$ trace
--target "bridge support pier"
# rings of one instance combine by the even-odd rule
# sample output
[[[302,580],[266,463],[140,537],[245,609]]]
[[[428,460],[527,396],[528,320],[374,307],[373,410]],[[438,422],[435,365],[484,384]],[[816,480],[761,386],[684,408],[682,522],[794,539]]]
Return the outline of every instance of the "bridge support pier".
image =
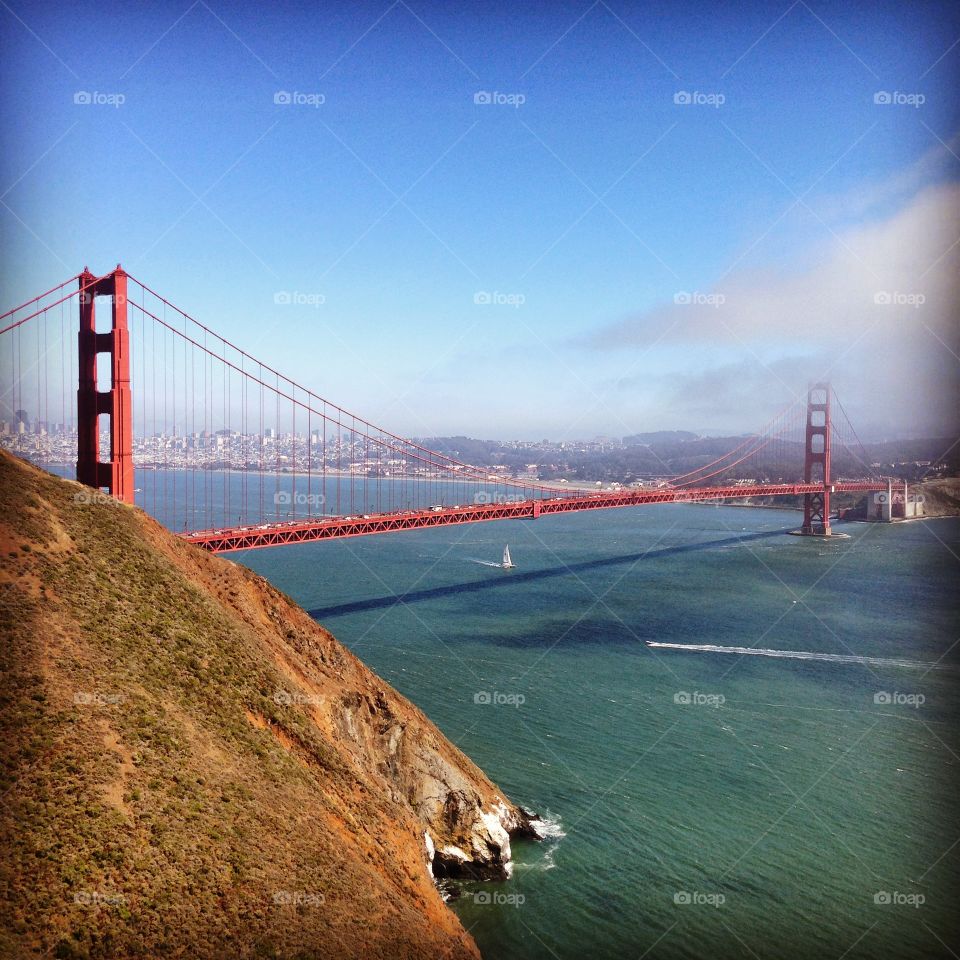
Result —
[[[801,531],[802,535],[828,537],[832,534],[830,524],[830,497],[832,490],[830,470],[831,461],[830,383],[812,383],[808,390],[807,413],[805,439],[804,483],[822,483],[822,490],[804,495],[804,517]]]
[[[127,503],[134,502],[134,477],[132,447],[132,406],[130,386],[130,350],[127,320],[127,275],[118,264],[115,271],[99,280],[86,268],[80,277],[80,326],[78,342],[79,373],[77,398],[78,440],[77,481],[100,490],[105,487],[113,497]],[[95,318],[95,298],[109,295],[112,305],[112,322],[110,331],[97,333]],[[97,386],[97,358],[102,353],[110,354],[110,390],[100,391]],[[108,461],[101,461],[99,419],[104,413],[110,417],[110,456]]]

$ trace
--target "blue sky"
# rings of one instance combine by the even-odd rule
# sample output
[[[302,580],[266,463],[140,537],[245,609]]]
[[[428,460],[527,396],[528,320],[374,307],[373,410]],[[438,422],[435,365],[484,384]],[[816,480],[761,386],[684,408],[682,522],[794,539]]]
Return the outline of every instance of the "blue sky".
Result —
[[[151,5],[22,3],[0,5],[2,118],[8,136],[0,166],[2,301],[10,307],[88,264],[97,273],[118,262],[202,321],[330,398],[402,433],[499,437],[586,437],[665,427],[733,431],[755,427],[827,369],[854,420],[873,436],[945,433],[956,409],[957,142],[960,9],[954,4],[689,4],[680,9],[589,2],[544,5],[405,3],[230,5],[201,1]],[[877,304],[877,294],[923,292],[923,307]],[[284,291],[323,303],[276,303]],[[104,102],[74,103],[78,92]]]

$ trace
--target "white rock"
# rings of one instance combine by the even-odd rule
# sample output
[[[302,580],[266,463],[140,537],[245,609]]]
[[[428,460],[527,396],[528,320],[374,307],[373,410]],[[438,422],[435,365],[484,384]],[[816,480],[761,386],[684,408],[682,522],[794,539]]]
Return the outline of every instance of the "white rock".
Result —
[[[433,878],[432,864],[435,856],[435,846],[429,831],[424,832],[424,839],[427,855],[427,868],[429,876]]]
[[[463,862],[470,860],[470,857],[460,848],[454,845],[450,845],[443,847],[441,851],[444,855],[453,857]]]
[[[506,809],[502,804],[487,813],[481,812],[481,818],[493,843],[500,848],[502,861],[506,864],[511,860],[510,838],[503,821],[508,818]]]

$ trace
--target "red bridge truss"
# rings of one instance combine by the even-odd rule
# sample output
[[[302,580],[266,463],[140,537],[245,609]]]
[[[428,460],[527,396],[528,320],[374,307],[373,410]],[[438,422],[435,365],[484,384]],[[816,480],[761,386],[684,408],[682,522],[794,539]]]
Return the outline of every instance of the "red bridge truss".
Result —
[[[757,433],[749,435],[722,456],[693,452],[683,474],[658,477],[640,485],[600,489],[512,476],[505,468],[477,466],[385,429],[329,401],[237,347],[118,267],[99,278],[87,270],[0,316],[0,363],[5,383],[0,406],[1,444],[19,455],[128,503],[137,503],[190,542],[218,552],[503,519],[528,519],[576,511],[751,497],[804,497],[803,533],[830,536],[831,493],[887,490],[888,480],[873,474],[862,445],[827,383],[817,383]],[[835,479],[831,471],[839,451],[853,479]],[[109,310],[109,324],[98,324],[97,307],[104,317]]]

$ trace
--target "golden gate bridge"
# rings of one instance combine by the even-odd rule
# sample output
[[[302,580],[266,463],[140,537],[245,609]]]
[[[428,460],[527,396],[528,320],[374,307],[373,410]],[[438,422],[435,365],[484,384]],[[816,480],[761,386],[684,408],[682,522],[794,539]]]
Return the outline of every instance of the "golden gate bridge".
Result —
[[[324,398],[241,349],[118,267],[99,277],[85,270],[0,316],[0,364],[5,382],[0,410],[6,425],[3,446],[44,466],[59,466],[81,483],[126,503],[137,503],[191,543],[218,552],[495,520],[535,518],[578,511],[750,497],[803,497],[803,535],[831,536],[831,494],[888,490],[890,481],[877,473],[828,383],[816,383],[762,428],[720,456],[653,486],[600,490],[523,479],[462,461],[380,427]],[[863,475],[837,480],[832,474],[834,449],[842,449]],[[26,407],[36,407],[32,427]],[[751,471],[765,480],[744,478]]]

